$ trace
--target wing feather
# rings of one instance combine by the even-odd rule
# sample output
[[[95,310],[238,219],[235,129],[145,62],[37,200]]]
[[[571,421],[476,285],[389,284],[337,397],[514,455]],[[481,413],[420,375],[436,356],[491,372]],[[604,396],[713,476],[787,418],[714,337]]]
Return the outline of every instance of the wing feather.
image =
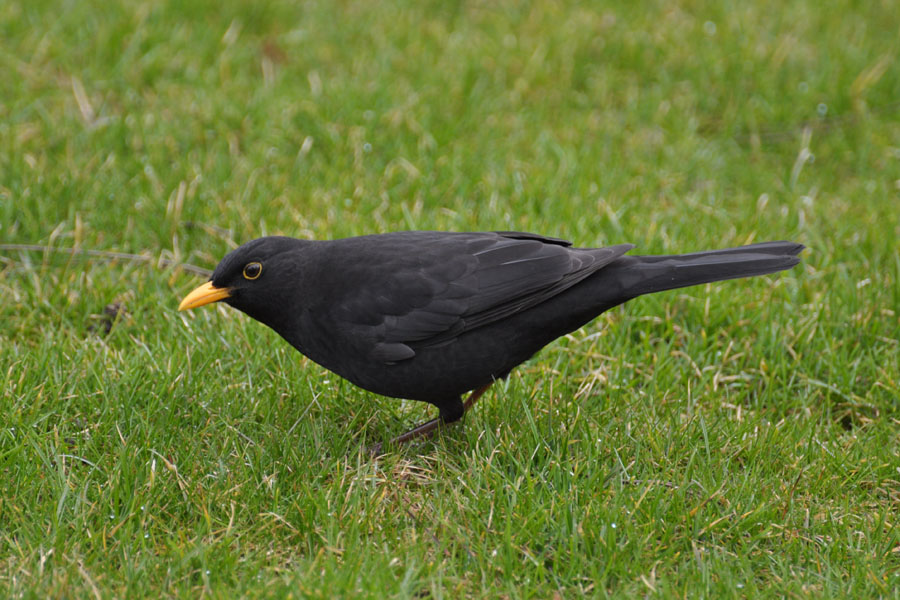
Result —
[[[340,319],[364,326],[371,360],[388,363],[415,357],[415,349],[446,344],[463,333],[525,310],[549,299],[594,273],[629,250],[631,245],[592,249],[574,249],[568,241],[517,232],[457,234],[430,232],[410,232],[373,237],[382,238],[385,243],[369,244],[360,260],[391,267],[389,276],[357,282],[343,305],[331,307]],[[385,272],[381,267],[372,271]]]

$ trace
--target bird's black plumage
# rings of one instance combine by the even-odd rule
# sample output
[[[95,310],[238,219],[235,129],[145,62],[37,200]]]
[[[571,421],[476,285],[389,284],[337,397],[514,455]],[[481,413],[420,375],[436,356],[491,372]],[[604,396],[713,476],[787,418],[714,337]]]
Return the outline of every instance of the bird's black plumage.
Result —
[[[181,305],[184,309],[220,299],[272,328],[307,357],[363,388],[382,395],[425,401],[438,407],[444,422],[456,420],[463,414],[462,394],[498,380],[553,340],[584,325],[608,309],[643,294],[721,280],[770,273],[795,266],[803,246],[792,242],[770,242],[729,249],[670,256],[626,256],[632,244],[600,248],[574,248],[565,240],[518,232],[460,233],[434,232],[402,232],[326,241],[310,241],[270,236],[248,242],[227,255],[215,270],[210,283],[189,295]],[[253,262],[253,266],[248,279],[244,269]]]

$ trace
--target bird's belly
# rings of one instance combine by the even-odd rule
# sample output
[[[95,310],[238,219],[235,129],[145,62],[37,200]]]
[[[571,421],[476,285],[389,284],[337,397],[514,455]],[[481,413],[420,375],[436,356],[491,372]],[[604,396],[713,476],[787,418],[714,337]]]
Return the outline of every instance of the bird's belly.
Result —
[[[470,391],[507,376],[512,369],[529,358],[549,341],[525,343],[509,334],[504,336],[483,332],[473,332],[440,346],[415,348],[416,354],[413,358],[393,364],[382,364],[362,363],[353,365],[343,373],[338,373],[358,386],[381,395],[437,403],[456,398]]]
[[[366,356],[352,353],[353,341],[324,336],[314,338],[328,341],[332,346],[318,358],[316,348],[296,347],[308,357],[360,387],[383,396],[424,401],[439,405],[508,375],[513,368],[527,360],[552,341],[584,325],[601,313],[625,300],[617,291],[612,301],[595,298],[611,295],[599,277],[576,286],[542,304],[494,323],[468,331],[446,343],[433,346],[409,344],[416,353],[412,358],[391,364],[373,361]],[[339,361],[329,362],[328,358],[340,357]]]

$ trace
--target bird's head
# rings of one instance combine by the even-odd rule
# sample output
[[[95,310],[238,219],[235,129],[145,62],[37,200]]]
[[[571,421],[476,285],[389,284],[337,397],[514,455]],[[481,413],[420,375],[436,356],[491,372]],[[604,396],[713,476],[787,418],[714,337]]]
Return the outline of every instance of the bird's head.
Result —
[[[269,322],[272,315],[284,309],[285,294],[296,286],[301,263],[298,259],[298,250],[308,242],[286,237],[273,236],[253,240],[232,251],[218,264],[209,281],[190,292],[180,303],[179,310],[187,310],[215,302],[222,301],[263,322]]]

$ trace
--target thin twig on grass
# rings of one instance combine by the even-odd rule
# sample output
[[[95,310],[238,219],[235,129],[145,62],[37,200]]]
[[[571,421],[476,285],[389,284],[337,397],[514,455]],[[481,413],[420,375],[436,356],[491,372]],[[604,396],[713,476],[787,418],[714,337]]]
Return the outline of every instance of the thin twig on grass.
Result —
[[[164,268],[176,268],[203,277],[208,277],[212,276],[212,271],[198,266],[160,257],[156,257],[127,253],[89,249],[49,247],[35,244],[0,244],[0,251],[7,252],[53,252],[69,254],[71,256],[85,256],[109,261],[120,260],[129,262],[154,263]]]

